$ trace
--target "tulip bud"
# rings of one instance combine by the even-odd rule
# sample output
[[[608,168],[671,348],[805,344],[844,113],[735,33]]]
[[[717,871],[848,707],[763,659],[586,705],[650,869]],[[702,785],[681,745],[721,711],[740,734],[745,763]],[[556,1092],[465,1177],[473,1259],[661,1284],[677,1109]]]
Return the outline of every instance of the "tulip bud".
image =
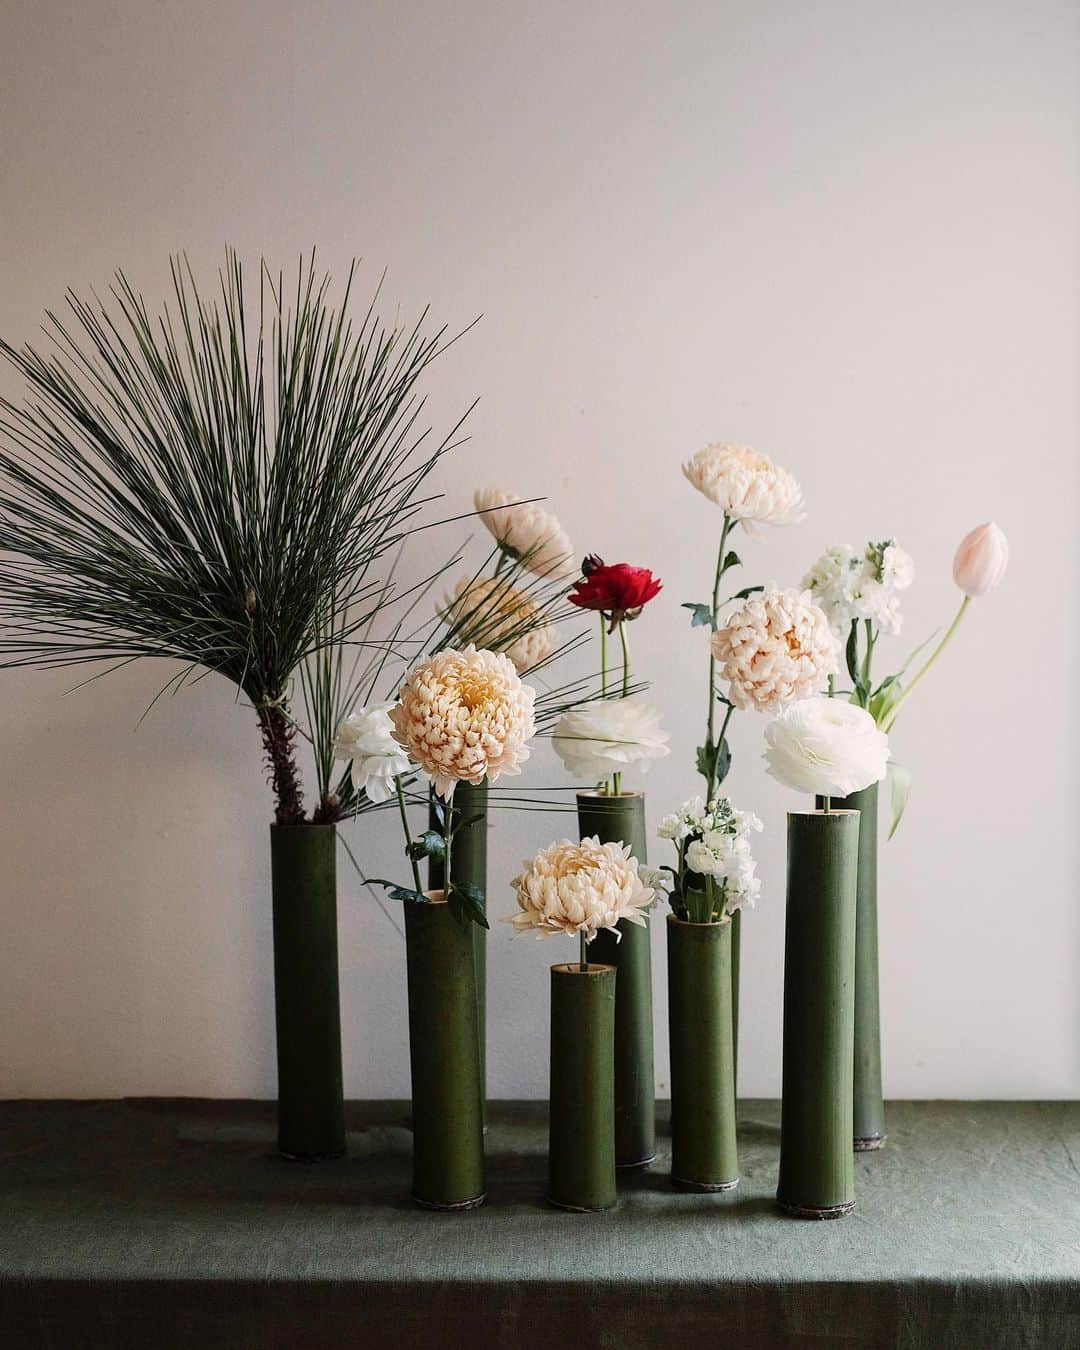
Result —
[[[989,522],[976,527],[961,542],[954,557],[953,574],[955,584],[970,597],[979,597],[994,589],[1004,577],[1008,561],[1008,543],[1005,534],[995,523]]]

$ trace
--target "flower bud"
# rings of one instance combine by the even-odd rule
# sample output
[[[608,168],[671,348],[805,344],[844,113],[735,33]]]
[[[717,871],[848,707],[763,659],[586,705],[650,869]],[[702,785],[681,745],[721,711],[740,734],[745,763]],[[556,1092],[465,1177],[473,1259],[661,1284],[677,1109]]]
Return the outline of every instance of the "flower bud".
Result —
[[[604,564],[603,560],[599,555],[593,554],[589,554],[584,559],[581,566],[582,575],[587,578],[604,568]]]
[[[995,523],[989,522],[976,527],[961,542],[954,557],[953,574],[955,584],[970,597],[979,597],[994,589],[1002,580],[1008,564],[1008,543],[1005,534]]]

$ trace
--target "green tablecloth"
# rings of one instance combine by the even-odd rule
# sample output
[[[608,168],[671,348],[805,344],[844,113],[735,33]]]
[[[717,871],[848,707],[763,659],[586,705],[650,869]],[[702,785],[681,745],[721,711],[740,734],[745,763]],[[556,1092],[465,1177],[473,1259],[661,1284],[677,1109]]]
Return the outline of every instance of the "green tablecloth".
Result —
[[[742,1186],[733,1193],[700,1196],[670,1189],[665,1130],[653,1170],[623,1180],[618,1210],[602,1215],[568,1215],[543,1204],[546,1126],[543,1104],[503,1104],[492,1110],[487,1206],[470,1214],[442,1215],[418,1211],[408,1199],[410,1136],[402,1103],[350,1106],[349,1159],[317,1165],[286,1163],[273,1156],[273,1108],[270,1104],[156,1100],[95,1103],[17,1102],[0,1105],[0,1344],[4,1349],[287,1350],[297,1347],[553,1348],[768,1347],[928,1347],[937,1350],[1080,1348],[1080,1103],[895,1103],[889,1108],[889,1147],[856,1159],[857,1211],[841,1221],[813,1223],[782,1217],[773,1206],[779,1135],[776,1103],[741,1103]]]

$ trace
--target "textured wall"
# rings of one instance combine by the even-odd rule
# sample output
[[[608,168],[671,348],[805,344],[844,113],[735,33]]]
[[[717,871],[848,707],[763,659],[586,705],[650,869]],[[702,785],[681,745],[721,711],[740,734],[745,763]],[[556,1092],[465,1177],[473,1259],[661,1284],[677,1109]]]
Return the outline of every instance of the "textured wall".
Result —
[[[168,253],[186,247],[201,271],[216,265],[226,242],[286,264],[314,242],[336,271],[356,252],[407,311],[428,300],[451,325],[485,317],[435,372],[431,411],[441,426],[479,393],[469,441],[442,482],[454,509],[482,482],[549,496],[579,548],[652,565],[667,588],[633,633],[639,664],[666,708],[677,752],[648,776],[651,818],[697,788],[690,764],[701,721],[704,653],[677,602],[705,598],[719,518],[680,478],[678,461],[708,439],[741,439],[772,453],[805,483],[807,523],[742,546],[750,580],[794,581],[825,544],[896,534],[918,563],[901,651],[951,614],[950,554],[962,532],[991,515],[1009,532],[1014,558],[1005,589],[982,603],[898,726],[895,754],[915,771],[915,795],[899,838],[883,851],[882,958],[887,1089],[894,1096],[1068,1095],[1077,1092],[1076,724],[1077,140],[1076,10],[1066,1],[918,3],[336,4],[19,0],[6,6],[0,87],[3,259],[0,332],[21,341],[70,284],[102,286],[121,264],[152,298],[165,294]],[[143,667],[63,697],[71,679],[6,673],[0,753],[0,1092],[6,1095],[273,1094],[266,792],[252,719],[212,680],[138,718],[169,672]],[[797,801],[761,773],[759,720],[737,719],[732,794],[765,817],[762,902],[745,927],[743,1090],[761,1095],[778,1090],[783,906],[783,812]],[[403,1094],[408,1083],[401,939],[343,864],[341,927],[349,1094]],[[538,1096],[546,1090],[546,965],[564,949],[510,938],[505,927],[492,937],[492,1090]],[[506,880],[523,855],[565,827],[563,818],[499,813],[492,837],[492,909],[509,908]],[[349,842],[373,872],[393,867],[397,842],[358,825]],[[666,1091],[661,932],[657,931],[658,1087]],[[530,782],[561,781],[544,751]]]

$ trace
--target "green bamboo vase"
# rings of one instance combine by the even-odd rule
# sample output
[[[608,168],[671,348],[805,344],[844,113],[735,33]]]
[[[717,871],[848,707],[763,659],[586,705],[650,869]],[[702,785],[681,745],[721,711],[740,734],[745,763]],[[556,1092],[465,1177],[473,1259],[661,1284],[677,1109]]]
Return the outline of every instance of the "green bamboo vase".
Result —
[[[617,974],[613,966],[590,963],[584,972],[576,962],[551,967],[551,986],[549,1140],[549,1175],[548,1200],[561,1209],[583,1212],[605,1210],[616,1204],[614,1049]]]
[[[731,951],[731,1008],[733,1081],[735,1093],[737,1097],[738,1067],[739,1001],[740,985],[741,933],[742,911],[737,909],[730,917],[731,931],[730,939]],[[690,882],[691,889],[704,890],[704,877],[700,886],[696,887]]]
[[[452,807],[457,819],[468,820],[477,817],[472,823],[458,830],[453,840],[451,865],[454,880],[461,884],[472,884],[484,895],[486,908],[487,882],[488,804],[488,785],[486,781],[478,786],[463,782],[457,783],[452,800]],[[470,924],[474,944],[480,1054],[481,1083],[486,1121],[486,1041],[487,930],[477,924]],[[429,888],[440,891],[445,885],[445,869],[441,859],[430,859],[428,868]],[[438,830],[438,823],[432,814],[431,827]]]
[[[835,1218],[854,1209],[854,1174],[852,1150],[856,901],[860,815],[856,810],[788,814],[788,857],[785,943],[781,1144],[778,1201],[783,1210],[800,1218]]]
[[[878,863],[878,786],[876,782],[868,788],[832,802],[835,807],[860,811],[860,821],[855,960],[855,1012],[853,1096],[854,1151],[869,1151],[882,1148],[886,1139],[881,1057],[877,885]]]
[[[313,1161],[339,1157],[345,1152],[336,893],[336,830],[334,825],[271,825],[271,854],[276,1038],[278,1081],[278,1148],[290,1159]]]
[[[653,1031],[651,938],[649,928],[623,920],[617,925],[620,936],[608,931],[600,931],[589,945],[590,961],[613,966],[617,970],[615,1016],[615,1144],[617,1169],[629,1171],[647,1167],[655,1159],[655,1089]],[[647,861],[644,794],[627,792],[614,797],[592,791],[576,795],[580,837],[597,836],[601,842],[621,842],[630,846],[632,854],[642,865]]]
[[[485,1194],[481,1072],[475,956],[472,928],[456,919],[440,891],[432,890],[427,903],[405,903],[413,1136],[413,1198],[422,1207],[440,1210],[467,1210],[482,1204]]]
[[[671,1082],[672,1181],[681,1187],[704,1191],[723,1191],[737,1186],[739,1179],[735,1104],[732,989],[732,923],[729,918],[713,923],[691,923],[671,915],[667,918],[669,1023]]]

